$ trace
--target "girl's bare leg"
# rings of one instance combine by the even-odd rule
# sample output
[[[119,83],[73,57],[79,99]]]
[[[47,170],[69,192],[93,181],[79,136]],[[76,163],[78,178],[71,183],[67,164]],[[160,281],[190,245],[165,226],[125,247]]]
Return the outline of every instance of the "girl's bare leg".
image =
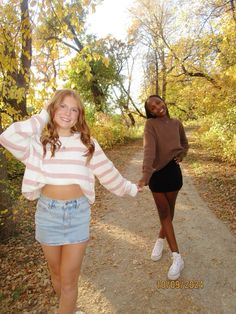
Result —
[[[177,197],[179,191],[175,191],[173,192],[169,192],[165,193],[166,196],[169,204],[171,217],[172,221],[173,221],[175,209],[175,205]],[[163,239],[165,238],[165,234],[163,229],[162,226],[161,226],[159,234],[159,238],[163,238]]]
[[[179,252],[177,244],[173,227],[172,223],[172,219],[174,212],[173,210],[171,214],[171,208],[166,193],[152,192],[157,207],[160,219],[162,230],[162,235],[166,236],[167,241],[172,252]],[[175,201],[178,193],[178,192],[175,193],[177,193],[175,199]]]
[[[61,258],[62,246],[52,246],[42,245],[42,248],[46,259],[48,263],[48,267],[50,272],[52,284],[56,293],[58,297],[59,298],[60,298],[61,290],[60,270]]]
[[[65,245],[62,247],[61,262],[60,273],[61,277],[61,292],[59,306],[59,314],[73,314],[75,311],[78,292],[78,280],[80,272],[83,259],[88,241],[82,243]]]

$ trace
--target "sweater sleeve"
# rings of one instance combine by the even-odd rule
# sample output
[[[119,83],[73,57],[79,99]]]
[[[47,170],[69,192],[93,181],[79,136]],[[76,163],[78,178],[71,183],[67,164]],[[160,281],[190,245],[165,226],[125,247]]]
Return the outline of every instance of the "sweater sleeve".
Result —
[[[181,145],[183,148],[182,152],[177,156],[181,158],[181,161],[187,154],[189,148],[188,139],[187,139],[185,131],[182,123],[179,120],[179,127],[180,141]]]
[[[143,142],[144,149],[143,168],[143,173],[142,180],[144,180],[146,185],[147,185],[153,172],[153,165],[156,155],[156,149],[157,143],[155,131],[151,124],[150,125],[150,120],[147,120],[145,125],[144,132],[144,144]]]
[[[46,123],[48,122],[49,118],[48,112],[44,109],[38,114],[34,115],[30,118],[24,121],[15,122],[8,127],[0,136],[0,144],[8,150],[18,159],[24,163],[28,157],[29,152],[30,148],[30,143],[32,139],[35,135],[40,135]]]
[[[123,196],[127,194],[134,197],[138,192],[136,184],[134,184],[124,178],[115,167],[111,161],[107,157],[100,146],[96,140],[94,140],[95,146],[95,151],[93,156],[90,162],[90,166],[94,175],[98,178],[100,183],[107,189],[111,192],[119,196]]]

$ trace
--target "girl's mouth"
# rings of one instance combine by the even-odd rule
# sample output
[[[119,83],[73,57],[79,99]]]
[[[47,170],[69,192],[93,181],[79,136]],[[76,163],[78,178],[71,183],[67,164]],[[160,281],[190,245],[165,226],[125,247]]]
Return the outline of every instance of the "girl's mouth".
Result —
[[[61,117],[61,120],[68,123],[69,121],[70,123],[70,119],[65,118]]]
[[[159,114],[161,114],[165,112],[165,108],[162,108],[159,112]]]

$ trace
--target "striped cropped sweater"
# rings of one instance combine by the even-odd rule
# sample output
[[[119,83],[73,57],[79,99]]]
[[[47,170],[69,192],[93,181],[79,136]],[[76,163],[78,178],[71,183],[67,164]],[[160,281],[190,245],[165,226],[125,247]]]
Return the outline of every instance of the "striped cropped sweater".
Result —
[[[79,184],[84,194],[89,199],[89,203],[93,203],[95,199],[95,176],[99,179],[100,183],[111,192],[119,196],[127,194],[133,196],[137,195],[137,186],[124,178],[120,174],[113,164],[107,157],[95,139],[93,139],[95,146],[95,150],[93,156],[88,165],[86,165],[86,156],[87,148],[80,139],[80,133],[76,133],[69,137],[58,137],[62,144],[59,150],[57,150],[54,157],[51,157],[50,147],[49,143],[45,157],[43,157],[43,147],[40,141],[41,132],[46,124],[49,120],[49,114],[44,108],[39,114],[33,115],[30,119],[14,123],[3,132],[0,136],[0,143],[26,166],[22,184],[22,194],[27,198],[31,200],[37,199],[40,195],[40,190],[45,184],[62,185]]]

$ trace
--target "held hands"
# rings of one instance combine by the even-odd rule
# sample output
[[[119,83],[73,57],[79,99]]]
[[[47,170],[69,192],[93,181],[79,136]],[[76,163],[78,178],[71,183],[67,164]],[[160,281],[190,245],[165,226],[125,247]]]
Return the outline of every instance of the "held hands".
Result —
[[[137,184],[138,192],[142,192],[143,190],[144,185],[145,187],[145,181],[143,180],[139,180]]]

